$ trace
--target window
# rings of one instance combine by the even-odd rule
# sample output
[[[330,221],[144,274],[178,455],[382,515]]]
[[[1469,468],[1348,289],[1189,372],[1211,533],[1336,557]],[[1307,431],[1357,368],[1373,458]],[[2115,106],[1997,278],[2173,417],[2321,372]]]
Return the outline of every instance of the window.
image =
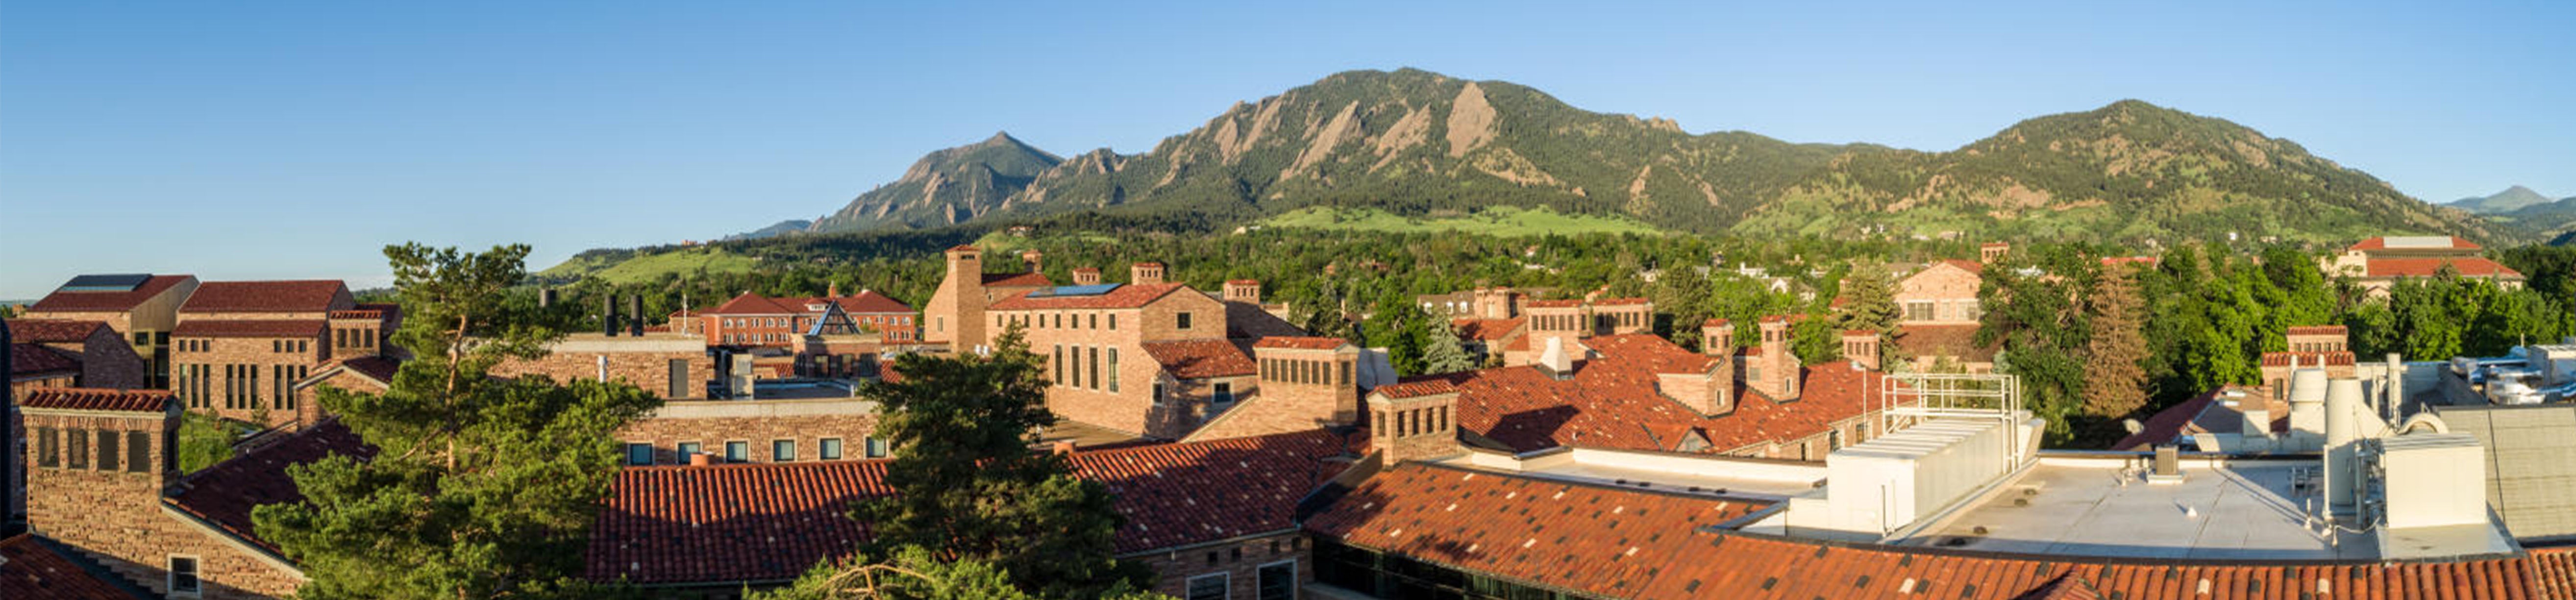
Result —
[[[1060,384],[1064,381],[1065,374],[1064,355],[1064,350],[1062,345],[1054,345],[1054,358],[1052,362],[1054,373],[1053,382]]]
[[[1094,313],[1089,315],[1088,324],[1088,328],[1096,330],[1100,328],[1100,314]]]
[[[872,436],[865,439],[865,449],[867,458],[882,458],[888,456],[890,448],[887,440]]]
[[[1934,304],[1929,301],[1908,301],[1905,306],[1905,319],[1911,321],[1928,321],[1934,319]]]
[[[96,434],[97,452],[97,468],[102,471],[114,471],[118,469],[118,461],[119,457],[118,444],[120,439],[119,432],[110,430],[98,430]]]
[[[173,595],[195,595],[201,593],[201,585],[198,576],[198,566],[197,559],[193,557],[170,556],[168,560],[168,588]]]
[[[1082,373],[1080,362],[1082,354],[1082,350],[1079,346],[1075,346],[1070,350],[1069,357],[1072,363],[1069,367],[1070,379],[1067,384],[1073,387],[1081,387]]]
[[[823,438],[818,441],[818,460],[839,460],[843,458],[842,440],[838,438]]]
[[[126,436],[126,447],[127,452],[126,471],[134,473],[144,473],[149,471],[150,459],[150,445],[148,432],[140,431],[127,431]]]
[[[79,470],[88,468],[88,430],[77,428],[67,429],[63,444],[68,451],[64,466],[69,469]]]
[[[773,440],[773,462],[791,462],[796,460],[796,443],[793,439]]]
[[[1235,401],[1230,383],[1215,383],[1213,386],[1212,404],[1220,407],[1229,406]]]
[[[1090,349],[1090,354],[1088,363],[1091,370],[1088,374],[1091,385],[1091,389],[1099,390],[1100,384],[1100,349],[1096,347]]]
[[[1162,383],[1158,382],[1151,385],[1151,400],[1154,405],[1159,407],[1165,405],[1165,388]]]
[[[1229,597],[1230,573],[1221,572],[1192,577],[1187,580],[1185,600],[1225,600]],[[1211,552],[1210,557],[1215,557]]]
[[[1114,348],[1108,349],[1107,366],[1108,370],[1107,389],[1111,392],[1118,392],[1120,379],[1118,350]]]
[[[654,463],[654,449],[650,443],[628,443],[625,445],[626,451],[626,465],[650,465]]]
[[[1192,329],[1193,323],[1193,317],[1192,313],[1186,312],[1179,312],[1176,317],[1176,329],[1183,330],[1188,330]]]
[[[37,451],[37,466],[44,468],[59,468],[59,441],[54,428],[50,427],[36,427],[35,432]]]
[[[727,441],[725,445],[725,453],[724,457],[727,462],[748,462],[748,441]]]
[[[1108,315],[1108,330],[1114,331],[1117,330],[1117,319],[1118,315],[1113,313],[1113,314]]]
[[[1339,363],[1339,385],[1352,385],[1352,374],[1353,364],[1348,362]]]
[[[700,454],[702,447],[699,442],[682,442],[676,445],[677,460],[681,464],[688,464],[690,457]]]

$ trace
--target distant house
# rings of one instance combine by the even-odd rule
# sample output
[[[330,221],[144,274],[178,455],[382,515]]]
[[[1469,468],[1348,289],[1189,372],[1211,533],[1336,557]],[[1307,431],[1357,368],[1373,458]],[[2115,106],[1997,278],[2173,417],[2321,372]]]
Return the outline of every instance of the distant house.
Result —
[[[1917,369],[1928,369],[1945,360],[1969,372],[1991,371],[1996,348],[1974,344],[1974,337],[1983,315],[1983,306],[1977,295],[1987,263],[1953,259],[1931,263],[1899,281],[1894,299],[1900,315],[1897,346],[1905,355],[1913,357]],[[1981,252],[1990,261],[2002,257],[2003,249],[1990,245]]]

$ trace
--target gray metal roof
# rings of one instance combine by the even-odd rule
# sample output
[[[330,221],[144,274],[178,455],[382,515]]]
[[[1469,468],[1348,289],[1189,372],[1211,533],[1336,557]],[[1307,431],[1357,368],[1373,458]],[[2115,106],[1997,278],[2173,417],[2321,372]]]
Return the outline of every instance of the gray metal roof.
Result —
[[[2528,406],[2441,406],[2433,409],[2452,432],[2474,435],[2487,449],[2489,499],[2515,538],[2527,540],[2576,536],[2576,404],[2560,403]]]

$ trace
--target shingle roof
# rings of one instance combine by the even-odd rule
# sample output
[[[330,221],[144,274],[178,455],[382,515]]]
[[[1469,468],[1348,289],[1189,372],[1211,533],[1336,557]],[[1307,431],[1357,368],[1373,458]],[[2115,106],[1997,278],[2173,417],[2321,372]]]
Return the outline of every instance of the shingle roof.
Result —
[[[172,395],[168,390],[138,389],[127,390],[80,388],[38,388],[28,391],[18,404],[24,408],[152,413],[164,412]]]
[[[281,320],[259,319],[192,319],[180,323],[172,332],[173,337],[201,337],[300,338],[319,337],[328,327],[327,321],[318,319],[291,319]]]
[[[55,372],[63,372],[78,373],[82,367],[80,360],[55,350],[33,343],[20,343],[14,342],[9,345],[9,351],[12,359],[10,376],[15,377],[21,375]]]
[[[240,539],[274,551],[277,546],[255,536],[251,513],[254,507],[268,504],[300,502],[304,497],[286,469],[290,466],[312,462],[335,454],[362,457],[373,456],[373,449],[334,419],[306,429],[266,447],[241,454],[186,477],[182,491],[165,499],[171,506],[195,516]]]
[[[1162,369],[1178,379],[1196,379],[1254,374],[1258,369],[1242,348],[1226,340],[1208,339],[1152,342],[1142,342],[1143,349],[1161,365]]]
[[[300,280],[296,281],[228,281],[201,283],[179,310],[184,313],[217,312],[325,312],[336,308],[332,302],[346,287],[340,280]]]
[[[14,319],[7,322],[13,343],[76,343],[86,341],[96,330],[108,327],[104,322],[87,320],[37,319]]]
[[[180,283],[194,278],[189,275],[158,275],[150,278],[133,290],[120,292],[54,291],[29,307],[30,313],[57,312],[117,312],[129,310]]]
[[[31,534],[23,533],[0,541],[0,596],[18,599],[75,600],[137,600],[138,596],[87,569],[70,557],[56,552]]]
[[[1345,339],[1333,337],[1267,337],[1256,341],[1253,346],[1259,348],[1297,349],[1310,350],[1335,350],[1346,344]]]
[[[1562,589],[1579,590],[1607,597],[1634,597],[1661,574],[1701,561],[1702,546],[1689,533],[1699,527],[1720,524],[1769,506],[1768,502],[1633,490],[1407,462],[1389,468],[1366,481],[1305,523],[1306,530],[1352,545]],[[1691,594],[1693,598],[1726,597]]]
[[[709,583],[792,579],[822,559],[849,552],[868,537],[866,526],[843,517],[851,502],[892,492],[882,483],[885,461],[829,461],[801,463],[629,468],[619,473],[592,530],[586,576],[598,582],[625,578],[638,583]],[[1079,476],[1104,483],[1116,497],[1114,505],[1127,521],[1118,529],[1116,550],[1123,554],[1293,528],[1296,502],[1348,464],[1324,459],[1341,455],[1347,442],[1330,431],[1312,430],[1298,433],[1079,452],[1071,457]]]
[[[2429,277],[2437,274],[2444,264],[2449,264],[2460,276],[2481,277],[2523,278],[2522,273],[2483,257],[2453,257],[2448,258],[2375,258],[2366,260],[2366,277],[2377,278],[2404,277]]]
[[[1102,294],[1031,297],[1036,291],[1009,296],[990,305],[988,310],[1004,311],[1009,310],[1080,309],[1118,309],[1142,307],[1178,290],[1186,289],[1187,285],[1178,283],[1122,284]]]
[[[1671,451],[1677,432],[1696,430],[1710,442],[1712,451],[1723,451],[1771,441],[1793,440],[1821,433],[1834,422],[1862,414],[1867,409],[1861,393],[1863,375],[1842,361],[1807,366],[1800,400],[1783,403],[1737,384],[1733,413],[1709,418],[1658,393],[1658,373],[1700,373],[1712,368],[1716,358],[1692,353],[1651,334],[1597,336],[1581,342],[1602,356],[1579,363],[1571,380],[1558,381],[1533,366],[1507,367],[1417,379],[1445,379],[1461,388],[1457,411],[1459,425],[1522,452],[1561,446]]]

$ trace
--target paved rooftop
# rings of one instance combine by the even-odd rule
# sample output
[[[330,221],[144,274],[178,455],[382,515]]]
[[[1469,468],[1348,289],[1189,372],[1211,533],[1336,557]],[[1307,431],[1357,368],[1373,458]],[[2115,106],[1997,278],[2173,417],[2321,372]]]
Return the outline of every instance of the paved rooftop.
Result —
[[[2134,474],[2123,475],[2119,461],[2042,462],[2001,491],[1904,543],[1989,551],[2153,558],[2302,560],[2375,558],[2379,555],[2371,534],[2336,533],[2337,541],[2306,527],[2301,501],[2314,493],[2292,489],[2295,476],[2315,464],[2307,461],[2234,461],[2218,468],[2206,461],[2188,460],[2183,463],[2184,482],[2173,484],[2148,484]]]

